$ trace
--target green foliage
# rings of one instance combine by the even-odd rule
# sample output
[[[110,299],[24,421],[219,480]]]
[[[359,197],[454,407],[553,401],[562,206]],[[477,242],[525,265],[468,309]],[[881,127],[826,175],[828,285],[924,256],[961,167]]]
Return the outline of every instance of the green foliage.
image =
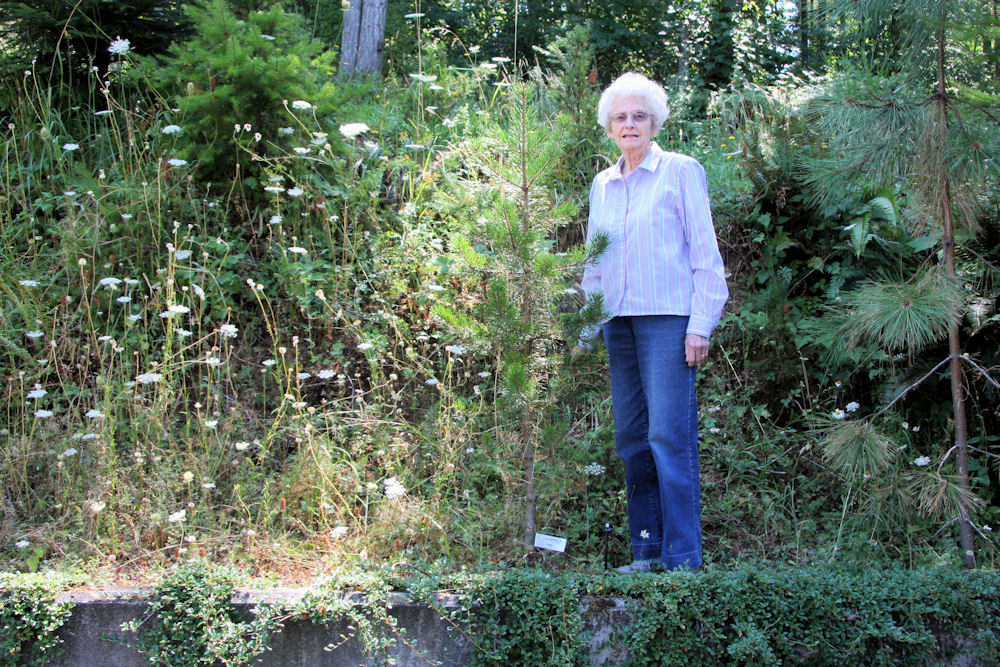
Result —
[[[970,577],[950,571],[936,570],[917,573],[894,569],[867,569],[857,572],[832,569],[764,569],[746,566],[729,570],[709,570],[686,576],[669,576],[607,584],[604,590],[642,596],[643,602],[633,621],[622,628],[621,637],[629,652],[630,664],[800,664],[833,665],[846,663],[901,664],[940,656],[935,634],[943,631],[981,642],[978,648],[983,656],[996,652],[998,639],[989,619],[998,605],[993,574],[984,573]]]
[[[302,102],[319,112],[330,111],[333,94],[333,53],[322,49],[322,45],[303,36],[301,17],[286,12],[278,4],[266,11],[250,12],[245,19],[238,18],[223,0],[215,0],[205,6],[188,6],[186,10],[195,31],[189,39],[171,46],[168,56],[158,61],[155,71],[158,83],[163,89],[176,94],[183,129],[177,141],[178,156],[196,163],[199,179],[216,182],[237,177],[252,191],[259,191],[264,180],[257,161],[289,150],[288,141],[280,128],[299,124],[295,117],[295,102]],[[255,136],[247,157],[241,156],[237,142],[241,132]]]
[[[576,287],[580,266],[601,253],[603,239],[581,248],[587,183],[615,150],[593,119],[596,94],[623,67],[637,67],[668,81],[674,116],[657,140],[704,163],[734,296],[700,383],[706,553],[716,562],[748,557],[793,561],[953,563],[956,549],[942,525],[964,501],[981,532],[978,545],[987,561],[998,544],[984,524],[996,525],[996,401],[985,375],[973,380],[975,447],[990,453],[970,462],[975,499],[960,491],[942,441],[950,436],[950,399],[938,374],[905,392],[948,354],[931,328],[910,326],[898,345],[924,335],[914,350],[883,343],[888,327],[854,327],[862,313],[884,323],[919,285],[905,280],[939,262],[926,174],[864,166],[874,156],[930,156],[932,134],[896,137],[934,105],[924,84],[837,64],[843,76],[810,79],[787,74],[788,16],[778,4],[577,5],[565,25],[551,18],[563,9],[520,5],[518,51],[540,61],[537,68],[511,64],[513,7],[425,4],[419,22],[404,5],[391,4],[385,80],[334,81],[329,54],[309,36],[335,43],[340,4],[298,2],[305,18],[250,0],[194,7],[199,30],[154,62],[131,33],[133,52],[113,57],[114,66],[76,81],[88,92],[70,105],[39,73],[5,78],[5,139],[0,153],[0,365],[6,378],[0,476],[7,481],[13,526],[29,526],[43,546],[4,552],[8,566],[27,569],[90,558],[144,569],[182,562],[191,554],[267,569],[302,561],[309,567],[416,556],[464,564],[541,558],[520,545],[527,443],[533,446],[538,528],[570,538],[571,550],[551,561],[573,568],[625,559],[623,469],[614,452],[611,408],[602,351],[564,359],[584,322],[600,320],[601,302],[582,303]],[[967,368],[998,364],[996,132],[982,113],[951,133],[945,151],[968,227],[956,238]],[[952,27],[956,94],[996,117],[976,26]],[[836,466],[812,426],[835,415],[868,418],[894,399],[867,448],[845,440]],[[764,651],[760,633],[750,627],[735,656]],[[705,97],[708,74],[721,87],[727,78],[747,84]],[[853,34],[846,23],[826,30],[831,43]],[[887,276],[902,277],[889,291],[866,291]]]
[[[33,75],[45,80],[63,104],[70,105],[93,101],[94,91],[88,90],[92,66],[103,77],[109,76],[114,58],[107,50],[111,41],[120,38],[127,39],[132,50],[146,56],[162,53],[172,41],[187,34],[190,27],[181,9],[181,3],[175,0],[83,0],[79,2],[66,2],[62,0],[35,0],[30,3],[6,0],[0,3],[0,40],[3,44],[3,57],[0,61],[0,76],[8,81],[21,78],[24,70],[31,70]],[[14,98],[10,97],[11,90],[5,86],[0,96],[6,108],[13,106]]]
[[[873,476],[885,477],[887,473],[887,469],[894,458],[893,443],[889,438],[879,432],[870,422],[862,420],[851,420],[838,425],[828,423],[822,431],[823,435],[821,442],[826,459],[837,471],[854,480],[868,479]]]
[[[0,661],[0,665],[44,665],[55,659],[59,655],[61,640],[56,633],[71,614],[73,605],[69,602],[56,602],[56,596],[71,580],[51,573],[39,574],[20,574],[0,573]]]
[[[401,630],[397,629],[397,619],[388,612],[392,606],[389,597],[392,576],[384,571],[375,570],[369,572],[351,571],[339,573],[328,577],[318,583],[317,590],[312,591],[289,611],[290,618],[304,619],[321,624],[339,623],[346,627],[349,633],[341,636],[339,640],[328,645],[324,650],[333,651],[352,639],[359,642],[370,664],[378,665],[393,664],[392,653],[397,647],[397,638],[402,638]]]
[[[579,610],[580,583],[573,577],[538,570],[512,570],[495,574],[471,577],[466,591],[469,621],[477,636],[473,665],[529,664],[534,665],[586,665],[586,638]]]
[[[126,623],[122,630],[140,633],[133,646],[147,656],[153,665],[234,664],[249,664],[266,649],[269,636],[281,625],[267,607],[256,608],[250,621],[243,620],[230,601],[237,578],[234,572],[197,563],[190,563],[165,577],[154,591],[154,598],[150,606],[151,615],[156,617],[153,627],[140,631],[141,624],[137,621]]]
[[[947,334],[948,327],[959,315],[965,295],[953,282],[933,272],[915,276],[911,281],[899,283],[884,282],[864,284],[844,295],[835,316],[829,318],[829,324],[836,327],[836,334],[847,348],[862,345],[875,347],[883,346],[890,350],[914,352],[932,343],[941,341]]]

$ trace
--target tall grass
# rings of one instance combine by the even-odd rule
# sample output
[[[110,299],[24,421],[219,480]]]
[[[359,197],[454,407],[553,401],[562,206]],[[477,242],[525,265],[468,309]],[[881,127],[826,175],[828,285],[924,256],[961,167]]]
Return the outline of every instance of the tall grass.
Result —
[[[9,567],[30,567],[22,545],[42,545],[49,564],[110,563],[123,573],[202,555],[265,570],[318,569],[337,561],[446,558],[465,564],[538,558],[522,548],[522,452],[508,416],[497,410],[497,361],[481,346],[461,344],[454,329],[434,315],[437,303],[462,313],[483,297],[482,285],[451,268],[462,259],[460,229],[475,226],[484,209],[474,182],[484,176],[454,148],[495,123],[508,96],[503,59],[449,68],[441,44],[423,35],[421,68],[403,81],[336,81],[323,68],[310,72],[323,99],[281,100],[279,116],[226,126],[215,139],[239,166],[227,181],[199,177],[200,118],[177,101],[190,91],[170,89],[144,59],[127,56],[115,72],[93,74],[92,99],[73,108],[53,108],[50,92],[29,72],[16,82],[18,104],[11,109],[0,154],[0,277],[4,436],[0,468],[6,491],[0,544]],[[836,517],[811,537],[796,494],[836,483],[809,454],[810,438],[782,430],[759,405],[749,405],[748,379],[720,360],[703,381],[706,453],[706,535],[718,559],[747,553],[750,543],[762,556],[806,558],[832,545],[841,503],[826,497],[813,499],[812,516]],[[567,372],[558,345],[546,350],[544,381],[556,399],[553,408],[534,416],[539,530],[571,537],[569,563],[599,564],[605,554],[626,559],[621,467],[613,453],[610,403],[599,356]],[[560,72],[536,80],[542,130],[588,121],[577,110],[564,115],[552,90]],[[607,149],[595,129],[574,127],[574,155],[594,156]],[[732,177],[732,162],[713,148],[717,138],[701,136],[691,149]],[[569,176],[560,196],[580,199],[578,164],[558,164],[553,169]],[[831,410],[844,399],[830,395],[813,409]],[[576,309],[569,283],[562,308]],[[567,89],[594,91],[583,79]],[[741,526],[725,525],[732,515],[748,520]]]

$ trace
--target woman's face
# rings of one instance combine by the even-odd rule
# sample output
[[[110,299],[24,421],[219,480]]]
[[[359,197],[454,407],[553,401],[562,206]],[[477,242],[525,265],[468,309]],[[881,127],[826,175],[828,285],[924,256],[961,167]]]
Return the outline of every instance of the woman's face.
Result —
[[[651,141],[653,120],[646,109],[644,97],[639,96],[629,96],[619,98],[612,107],[608,132],[622,153],[645,152]]]

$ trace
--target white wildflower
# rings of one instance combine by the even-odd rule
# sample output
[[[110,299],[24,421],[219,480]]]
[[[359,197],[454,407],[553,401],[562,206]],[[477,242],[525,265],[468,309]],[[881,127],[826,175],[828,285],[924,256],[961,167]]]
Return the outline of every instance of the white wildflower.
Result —
[[[219,333],[223,336],[227,338],[236,338],[238,334],[238,329],[235,325],[226,323],[220,326],[219,329]]]
[[[63,144],[62,147],[63,150],[69,152],[77,150],[80,147],[79,144],[75,143],[68,142]]]
[[[179,523],[185,521],[186,515],[186,509],[182,509],[177,512],[170,514],[167,519],[169,523]]]
[[[593,462],[584,468],[584,472],[589,475],[593,475],[596,476],[604,474],[606,471],[606,467],[602,465],[595,462]]]
[[[291,107],[295,109],[306,110],[304,109],[309,109],[313,108],[313,105],[307,101],[301,100],[296,100],[291,103]]]
[[[44,397],[48,392],[41,388],[36,387],[36,388],[28,392],[25,396],[29,399],[39,399]]]
[[[394,476],[383,480],[385,494],[388,499],[395,499],[405,495],[406,490],[398,480]]]
[[[60,457],[65,458],[73,456],[79,452],[73,447],[66,449],[61,455],[60,453]]]
[[[29,287],[36,287],[40,285],[39,281],[28,279],[23,280],[18,280],[19,285]]]
[[[104,417],[103,413],[97,409],[89,409],[85,414],[86,419],[95,419]]]
[[[161,133],[166,134],[176,134],[181,132],[182,128],[175,124],[170,124],[165,126],[161,129]]]
[[[51,410],[39,409],[34,412],[34,416],[38,419],[44,419],[51,418],[54,414]]]
[[[846,418],[846,414],[843,410],[838,408],[831,413],[831,417],[836,420],[842,420]]]
[[[114,55],[123,55],[129,52],[131,47],[130,40],[118,37],[109,44],[108,51]]]
[[[341,525],[336,527],[330,531],[330,537],[333,539],[340,539],[348,534],[349,530],[346,526]]]
[[[288,252],[295,254],[306,255],[309,253],[305,248],[297,246],[292,246],[288,248]]]
[[[144,373],[136,376],[135,381],[141,384],[151,384],[155,383],[159,381],[163,378],[162,374],[154,372]]]
[[[348,123],[340,125],[339,131],[345,138],[352,138],[370,130],[369,126],[364,123]]]
[[[188,163],[187,161],[182,159],[176,158],[172,158],[167,160],[168,164],[175,167],[179,167],[187,165]]]
[[[301,188],[296,186],[287,190],[287,194],[292,197],[298,197],[304,194],[305,191]]]
[[[930,464],[931,460],[928,456],[921,456],[916,458],[913,462],[916,466],[920,467],[924,467]]]

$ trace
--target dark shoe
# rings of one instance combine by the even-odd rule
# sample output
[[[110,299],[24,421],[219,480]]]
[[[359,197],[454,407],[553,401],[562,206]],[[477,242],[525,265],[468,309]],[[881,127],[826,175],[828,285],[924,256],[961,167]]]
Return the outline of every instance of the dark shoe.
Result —
[[[615,570],[619,573],[624,574],[633,574],[659,572],[663,569],[661,561],[657,559],[650,559],[646,560],[634,560],[631,564],[619,567]]]

